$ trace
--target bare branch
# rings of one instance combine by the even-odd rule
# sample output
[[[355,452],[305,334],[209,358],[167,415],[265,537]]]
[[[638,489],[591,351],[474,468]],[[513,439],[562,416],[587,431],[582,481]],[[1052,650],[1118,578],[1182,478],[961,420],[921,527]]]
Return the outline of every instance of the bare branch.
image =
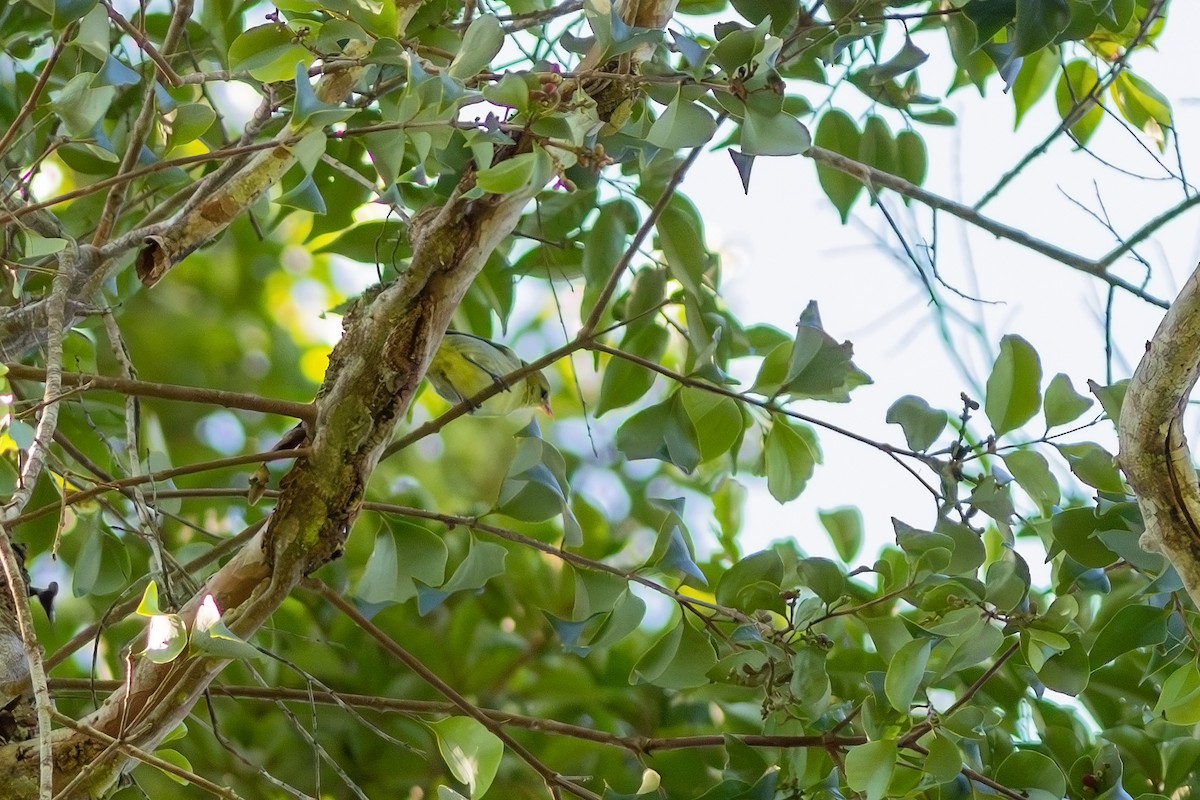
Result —
[[[109,390],[131,396],[151,397],[184,402],[216,405],[224,407],[289,417],[310,423],[315,417],[315,410],[311,403],[300,403],[264,397],[257,395],[198,387],[192,387],[80,373],[61,372],[61,385],[82,387],[86,390]],[[8,374],[14,378],[41,381],[48,379],[46,370],[17,363],[5,363]]]
[[[1167,308],[1167,302],[1151,295],[1139,287],[1109,272],[1107,267],[1111,263],[1084,257],[1032,236],[1024,231],[985,217],[975,209],[928,191],[892,174],[879,170],[835,152],[813,145],[805,154],[818,163],[834,168],[860,180],[865,185],[875,188],[884,187],[916,200],[932,208],[944,211],[1000,238],[1006,239],[1069,267],[1102,280],[1156,306]]]

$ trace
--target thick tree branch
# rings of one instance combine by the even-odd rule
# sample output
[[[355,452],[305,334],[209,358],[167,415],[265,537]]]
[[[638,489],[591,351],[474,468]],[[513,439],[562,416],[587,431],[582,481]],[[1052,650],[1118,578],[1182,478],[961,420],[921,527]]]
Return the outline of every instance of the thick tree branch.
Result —
[[[1183,413],[1200,372],[1200,267],[1188,279],[1153,336],[1133,376],[1124,399],[1118,427],[1120,447],[1118,461],[1136,495],[1145,525],[1141,546],[1164,554],[1176,569],[1194,603],[1200,606],[1200,486],[1183,430]]]

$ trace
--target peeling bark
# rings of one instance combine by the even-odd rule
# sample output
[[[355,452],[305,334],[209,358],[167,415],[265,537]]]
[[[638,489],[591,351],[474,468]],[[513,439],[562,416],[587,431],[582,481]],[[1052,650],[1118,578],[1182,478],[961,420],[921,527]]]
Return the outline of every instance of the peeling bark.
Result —
[[[211,241],[259,198],[279,182],[297,160],[292,148],[295,142],[315,131],[306,125],[289,126],[275,138],[275,146],[257,153],[228,180],[215,187],[211,193],[201,193],[175,216],[165,234],[148,237],[134,264],[139,278],[145,286],[152,287],[173,267],[195,250]],[[351,66],[325,74],[314,90],[319,101],[332,105],[340,104],[350,93],[365,67]],[[351,41],[344,50],[347,58],[358,58],[367,54],[370,48],[366,42]]]
[[[1140,541],[1143,548],[1164,553],[1178,572],[1193,602],[1200,606],[1200,486],[1183,430],[1183,415],[1191,392],[1200,374],[1200,267],[1191,275],[1161,322],[1135,371],[1124,400],[1119,425],[1120,454],[1117,459],[1135,493],[1146,526]]]

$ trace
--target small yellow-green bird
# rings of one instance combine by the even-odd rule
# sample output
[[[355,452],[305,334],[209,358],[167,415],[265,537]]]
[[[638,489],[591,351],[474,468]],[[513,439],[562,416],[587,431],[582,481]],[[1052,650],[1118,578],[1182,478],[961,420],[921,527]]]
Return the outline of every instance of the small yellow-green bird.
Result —
[[[550,388],[546,377],[539,371],[529,374],[512,387],[505,385],[503,376],[527,364],[514,351],[502,344],[480,337],[456,331],[447,331],[429,366],[427,377],[437,393],[449,402],[457,404],[474,396],[496,383],[503,385],[504,389],[481,403],[471,413],[482,416],[502,416],[527,407],[539,407],[547,413],[552,414],[549,400]]]

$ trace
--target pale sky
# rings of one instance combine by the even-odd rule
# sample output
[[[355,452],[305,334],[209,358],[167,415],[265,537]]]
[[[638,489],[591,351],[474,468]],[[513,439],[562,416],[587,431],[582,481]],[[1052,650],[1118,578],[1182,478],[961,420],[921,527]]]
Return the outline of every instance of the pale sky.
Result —
[[[877,236],[896,246],[881,214],[860,198],[845,228],[817,185],[814,164],[802,157],[757,160],[749,197],[744,197],[727,153],[717,152],[702,158],[682,188],[702,208],[710,244],[723,254],[726,298],[747,324],[762,320],[789,330],[809,299],[818,300],[825,328],[836,338],[853,340],[857,362],[876,382],[853,393],[850,405],[802,402],[797,409],[871,437],[904,445],[899,427],[884,423],[886,408],[899,396],[910,393],[957,413],[959,393],[972,385],[956,370],[934,328],[925,293],[910,266],[899,264],[876,246]],[[1022,334],[1040,352],[1045,379],[1064,371],[1082,393],[1089,378],[1105,383],[1102,323],[1106,285],[1016,245],[963,226],[944,212],[937,218],[938,270],[949,285],[993,304],[972,303],[940,291],[950,308],[986,325],[990,348],[1006,333]],[[1110,164],[1138,176],[1165,176],[1152,147],[1108,118],[1088,145],[1093,155],[1077,151],[1063,136],[983,211],[992,218],[1089,257],[1099,257],[1118,242],[1078,204],[1099,213],[1101,201],[1118,233],[1127,234],[1184,197],[1178,181],[1140,179],[1119,174]],[[829,433],[819,435],[826,459],[799,500],[782,507],[760,487],[747,514],[747,542],[794,536],[811,555],[833,555],[815,510],[843,505],[858,505],[875,544],[892,540],[891,515],[919,527],[934,523],[933,502],[919,485],[881,453]],[[1013,102],[995,81],[982,101],[973,89],[960,89],[946,103],[960,119],[955,128],[920,127],[931,157],[926,189],[970,205],[1059,122],[1051,89],[1013,132]],[[1200,28],[1200,7],[1176,2],[1157,52],[1139,51],[1130,62],[1134,70],[1166,95],[1173,104],[1186,177],[1200,176],[1200,152],[1193,139],[1199,120],[1194,78],[1200,69],[1191,32]],[[1195,208],[1138,249],[1155,270],[1148,291],[1169,300],[1200,256]],[[1115,304],[1115,378],[1127,377],[1163,312],[1120,292]],[[962,328],[955,340],[981,386],[994,354],[982,354],[974,337]],[[909,217],[891,194],[889,206],[908,232],[918,231],[927,244],[931,235],[931,212],[915,205]],[[1078,437],[1116,449],[1110,426],[1104,423]],[[930,35],[915,41],[931,50],[930,68],[947,59]],[[1126,260],[1116,268],[1121,276],[1139,283],[1143,268]],[[823,99],[823,88],[800,85],[815,105]],[[1173,140],[1161,159],[1177,173]],[[937,95],[946,83],[924,80],[922,89]],[[903,125],[896,115],[882,111],[894,132]],[[847,86],[834,97],[837,103],[858,93]],[[1028,430],[1037,437],[1039,416]]]

